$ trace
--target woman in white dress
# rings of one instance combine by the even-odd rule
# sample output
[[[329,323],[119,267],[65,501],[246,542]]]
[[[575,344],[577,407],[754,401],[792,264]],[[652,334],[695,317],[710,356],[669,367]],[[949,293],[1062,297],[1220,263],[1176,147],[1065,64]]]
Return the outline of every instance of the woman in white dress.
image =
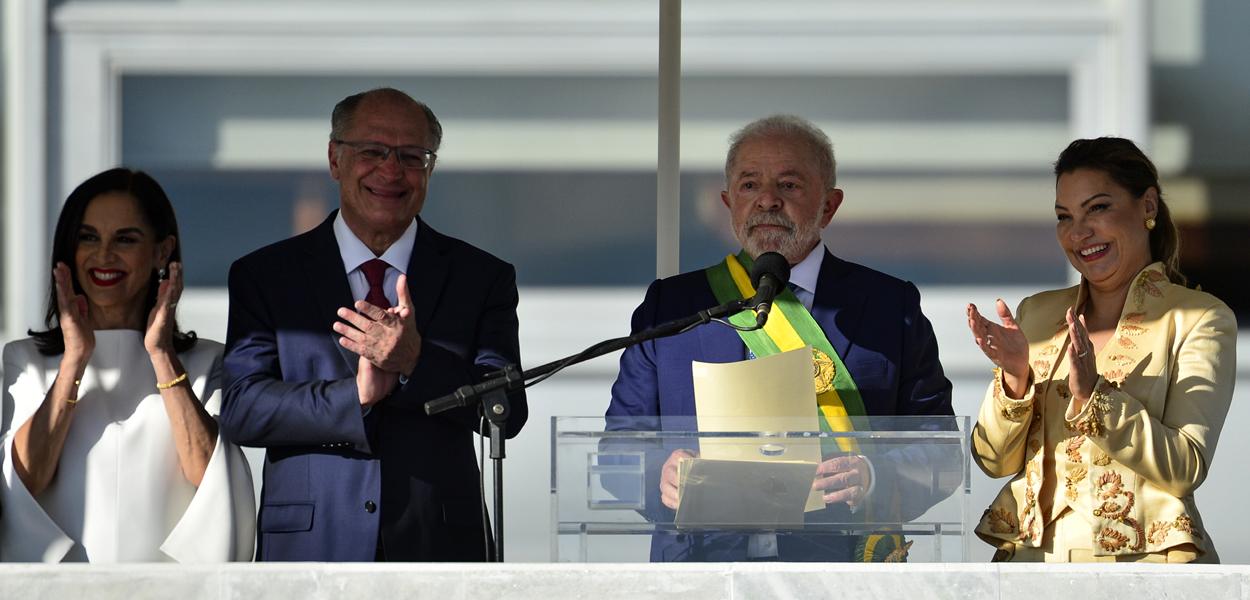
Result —
[[[3,347],[4,383],[0,419],[4,476],[0,484],[0,558],[7,561],[202,562],[252,559],[254,538],[254,500],[250,472],[241,451],[221,438],[215,416],[219,409],[222,345],[179,331],[174,314],[184,285],[177,226],[171,203],[157,182],[142,172],[114,168],[88,179],[71,193],[60,214],[53,243],[52,278],[45,330]]]

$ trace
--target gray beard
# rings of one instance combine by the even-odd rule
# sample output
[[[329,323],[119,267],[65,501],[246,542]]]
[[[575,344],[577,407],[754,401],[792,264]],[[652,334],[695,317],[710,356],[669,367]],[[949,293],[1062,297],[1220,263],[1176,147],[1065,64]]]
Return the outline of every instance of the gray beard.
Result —
[[[819,223],[823,216],[823,211],[810,223],[797,225],[784,218],[750,219],[745,223],[735,228],[735,236],[744,249],[754,258],[766,252],[777,252],[786,258],[792,265],[802,261],[821,240]],[[759,224],[781,224],[789,227],[789,232],[759,232],[748,234],[750,227]]]

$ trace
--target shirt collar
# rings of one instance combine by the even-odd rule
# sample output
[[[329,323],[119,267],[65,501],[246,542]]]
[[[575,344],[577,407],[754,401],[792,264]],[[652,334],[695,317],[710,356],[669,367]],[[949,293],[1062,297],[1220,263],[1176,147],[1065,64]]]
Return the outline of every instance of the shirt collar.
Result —
[[[415,218],[399,239],[389,246],[383,254],[375,257],[373,252],[349,229],[340,210],[332,225],[346,272],[350,273],[366,262],[375,258],[379,258],[400,272],[406,274],[419,225],[419,221]]]
[[[791,268],[790,283],[813,294],[815,293],[820,271],[825,253],[824,243],[818,243],[803,260]]]

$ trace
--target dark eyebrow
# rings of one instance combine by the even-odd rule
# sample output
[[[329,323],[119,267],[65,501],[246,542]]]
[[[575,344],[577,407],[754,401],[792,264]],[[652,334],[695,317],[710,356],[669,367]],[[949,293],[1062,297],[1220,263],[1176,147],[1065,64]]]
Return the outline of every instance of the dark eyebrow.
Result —
[[[759,171],[749,171],[743,170],[745,171],[740,171],[736,176],[740,178],[745,177],[755,177],[759,176]]]
[[[114,235],[136,235],[143,238],[145,235],[144,231],[140,228],[136,227],[124,227],[116,231]],[[79,229],[95,233],[97,232],[96,228],[88,224],[84,223],[80,225]]]
[[[1110,198],[1110,194],[1104,192],[1100,192],[1093,195],[1081,202],[1081,207],[1083,207],[1092,201],[1098,198],[1102,197],[1106,197]],[[1056,211],[1061,209],[1066,211],[1067,209],[1056,203],[1055,206]]]
[[[1081,205],[1083,207],[1090,202],[1098,198],[1102,197],[1106,197],[1110,198],[1110,194],[1104,192],[1100,193],[1097,193],[1091,196],[1082,202]]]

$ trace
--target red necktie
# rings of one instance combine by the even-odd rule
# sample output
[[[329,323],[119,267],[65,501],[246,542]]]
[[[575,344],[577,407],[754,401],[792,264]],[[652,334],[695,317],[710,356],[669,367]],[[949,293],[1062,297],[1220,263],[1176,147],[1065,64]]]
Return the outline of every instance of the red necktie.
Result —
[[[365,298],[366,301],[375,306],[385,309],[392,306],[384,292],[385,273],[389,266],[385,261],[378,259],[372,259],[362,264],[359,268],[364,274],[369,285],[369,289]]]

